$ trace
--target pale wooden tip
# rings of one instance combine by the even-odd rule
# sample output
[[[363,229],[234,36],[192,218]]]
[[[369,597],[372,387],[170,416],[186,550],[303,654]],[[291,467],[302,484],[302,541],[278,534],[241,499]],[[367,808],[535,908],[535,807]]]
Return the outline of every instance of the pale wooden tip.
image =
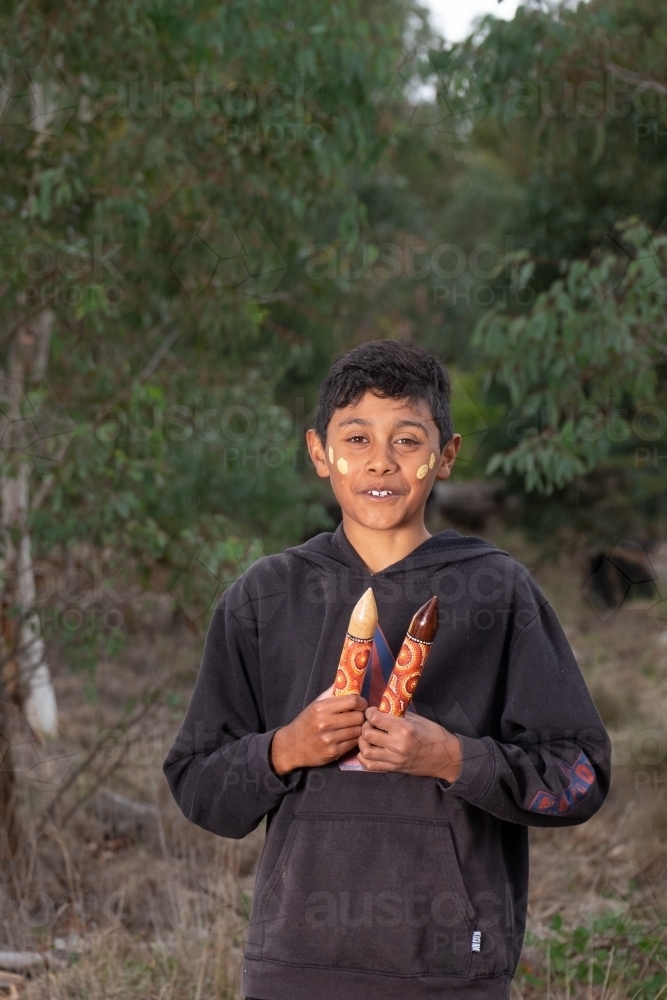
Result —
[[[358,639],[372,640],[378,621],[378,612],[372,588],[369,587],[356,604],[352,613],[348,629],[349,634]]]

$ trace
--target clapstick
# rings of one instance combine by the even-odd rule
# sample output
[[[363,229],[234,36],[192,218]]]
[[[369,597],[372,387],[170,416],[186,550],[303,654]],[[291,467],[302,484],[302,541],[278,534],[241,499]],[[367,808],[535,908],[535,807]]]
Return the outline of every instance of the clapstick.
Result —
[[[353,609],[340,658],[333,689],[333,696],[360,694],[367,666],[370,660],[374,634],[378,620],[378,612],[373,592],[370,587],[362,596]]]
[[[412,698],[428,656],[439,625],[438,599],[434,596],[416,612],[413,617],[393,668],[379,706],[379,710],[394,716],[403,717]]]

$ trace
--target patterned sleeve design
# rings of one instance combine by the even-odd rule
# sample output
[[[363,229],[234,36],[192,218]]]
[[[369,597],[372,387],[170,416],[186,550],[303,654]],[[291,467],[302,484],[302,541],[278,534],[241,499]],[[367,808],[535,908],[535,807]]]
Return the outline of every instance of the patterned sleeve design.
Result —
[[[569,784],[559,796],[540,790],[534,797],[528,807],[530,811],[550,815],[567,815],[575,809],[587,794],[595,782],[595,773],[587,756],[581,751],[575,763],[570,765],[559,759],[558,766],[569,779]]]

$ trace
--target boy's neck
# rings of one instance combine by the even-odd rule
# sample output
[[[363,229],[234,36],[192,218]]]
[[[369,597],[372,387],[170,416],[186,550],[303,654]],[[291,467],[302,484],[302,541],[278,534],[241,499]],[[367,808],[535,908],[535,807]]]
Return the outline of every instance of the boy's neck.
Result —
[[[418,547],[432,536],[427,530],[422,517],[413,523],[390,529],[372,529],[360,524],[343,514],[343,528],[346,537],[372,574],[380,572],[389,566],[405,558]]]

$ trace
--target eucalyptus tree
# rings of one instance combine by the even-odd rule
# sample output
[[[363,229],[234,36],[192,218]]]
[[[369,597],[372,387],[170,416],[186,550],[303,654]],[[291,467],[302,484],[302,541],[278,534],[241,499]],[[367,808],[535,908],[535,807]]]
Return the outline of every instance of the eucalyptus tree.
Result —
[[[275,395],[315,357],[326,357],[340,324],[330,322],[331,297],[310,283],[302,268],[320,218],[334,214],[346,239],[364,222],[355,182],[380,157],[388,139],[375,107],[419,15],[410,2],[232,2],[139,0],[54,6],[48,2],[7,4],[0,14],[0,347],[6,432],[3,437],[3,698],[32,704],[31,723],[52,732],[57,722],[38,613],[43,602],[31,555],[87,548],[104,559],[103,577],[81,599],[57,583],[56,599],[89,608],[113,595],[122,576],[173,587],[192,618],[211,600],[210,585],[231,577],[259,552],[307,530],[323,516],[299,472],[298,442],[304,404]],[[10,829],[11,781],[5,767],[4,816]]]
[[[477,152],[501,165],[499,177],[511,176],[520,195],[514,203],[513,246],[496,260],[496,305],[483,313],[473,342],[490,381],[503,391],[512,414],[505,428],[509,438],[492,459],[489,470],[522,477],[527,489],[549,493],[616,460],[630,474],[638,456],[658,446],[667,429],[662,408],[667,334],[665,319],[667,257],[663,221],[667,215],[667,62],[663,5],[657,0],[595,0],[575,6],[528,2],[509,23],[487,18],[478,33],[457,47],[458,56],[471,65],[488,105],[486,117],[473,136]]]

